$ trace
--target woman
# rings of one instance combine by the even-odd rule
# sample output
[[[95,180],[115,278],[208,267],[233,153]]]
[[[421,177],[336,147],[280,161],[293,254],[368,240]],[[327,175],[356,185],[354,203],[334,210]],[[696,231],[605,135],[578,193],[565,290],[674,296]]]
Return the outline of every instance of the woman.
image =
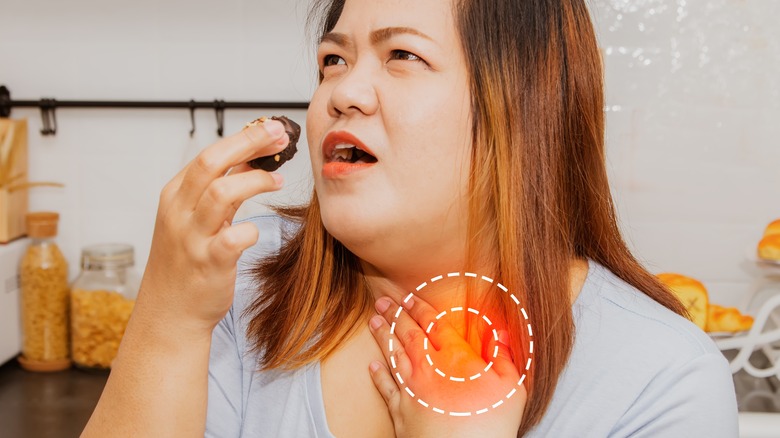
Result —
[[[604,164],[602,74],[598,49],[586,7],[582,0],[338,0],[319,3],[323,18],[318,53],[320,81],[306,118],[315,189],[310,205],[280,211],[285,216],[230,224],[243,199],[281,187],[281,178],[241,164],[283,149],[288,139],[276,121],[249,128],[204,150],[162,192],[152,249],[136,307],[106,388],[83,436],[297,436],[736,436],[736,404],[728,365],[710,340],[684,317],[683,306],[631,256],[618,231]],[[236,279],[240,255],[252,247],[243,260],[255,268]]]

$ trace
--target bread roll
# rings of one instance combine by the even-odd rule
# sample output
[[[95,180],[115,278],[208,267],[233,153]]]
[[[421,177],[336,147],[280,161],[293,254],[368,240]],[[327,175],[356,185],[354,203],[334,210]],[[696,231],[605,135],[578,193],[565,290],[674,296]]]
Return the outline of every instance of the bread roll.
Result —
[[[677,296],[687,309],[693,322],[703,330],[705,330],[707,325],[709,298],[707,291],[703,284],[695,279],[678,274],[671,273],[658,274],[658,278]]]
[[[709,307],[706,332],[732,332],[748,330],[752,327],[754,321],[753,317],[746,315],[742,315],[739,310],[733,307],[726,308],[712,303]]]
[[[780,234],[780,219],[777,219],[769,224],[766,228],[764,234],[764,236]]]
[[[770,234],[764,236],[758,245],[757,251],[758,253],[758,257],[762,259],[780,262],[780,234]]]

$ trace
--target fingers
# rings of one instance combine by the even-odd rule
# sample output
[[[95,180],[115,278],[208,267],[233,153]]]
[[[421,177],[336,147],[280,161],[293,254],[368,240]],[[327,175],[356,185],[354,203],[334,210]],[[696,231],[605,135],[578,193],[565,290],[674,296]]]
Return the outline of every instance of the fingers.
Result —
[[[209,184],[199,201],[193,214],[194,221],[199,231],[205,235],[212,235],[221,229],[224,221],[232,222],[232,218],[243,201],[257,194],[278,189],[282,186],[282,179],[281,175],[260,170],[240,172],[216,179]]]
[[[436,350],[452,347],[461,347],[465,342],[450,323],[445,320],[440,319],[442,312],[439,312],[423,300],[411,294],[403,300],[402,304],[404,309],[424,331]]]
[[[375,361],[369,365],[369,370],[374,384],[378,391],[385,401],[387,405],[392,417],[396,418],[400,409],[401,393],[388,368],[379,362]]]
[[[233,167],[229,170],[227,174],[230,175],[234,175],[240,173],[251,171],[255,170],[247,163],[242,163]]]
[[[412,364],[416,365],[422,363],[425,352],[424,343],[426,336],[437,349],[470,349],[471,347],[446,320],[436,318],[441,314],[421,298],[412,295],[403,301],[403,311],[399,312],[399,307],[388,297],[383,297],[376,301],[376,310],[383,315],[393,334],[401,341]],[[494,329],[486,332],[483,343],[486,347],[485,364],[492,362],[490,366],[501,376],[519,377],[509,346],[509,335],[507,331]],[[432,327],[430,321],[434,321]]]
[[[390,333],[390,327],[381,315],[374,315],[369,322],[369,327],[387,362],[391,368],[393,377],[397,379],[400,384],[402,384],[411,377],[413,370],[413,362],[409,355],[410,350],[403,343],[399,341],[396,335]]]
[[[283,150],[289,140],[280,121],[268,120],[264,124],[248,127],[206,148],[194,159],[173,179],[172,184],[178,187],[177,197],[184,205],[194,209],[203,193],[212,181],[224,175],[231,167],[239,165],[257,157],[269,155]]]
[[[256,226],[250,222],[244,222],[239,224],[225,227],[219,232],[216,237],[209,242],[208,249],[209,256],[216,265],[233,267],[240,257],[242,252],[256,243],[259,236],[259,232]]]
[[[385,319],[390,326],[390,333],[395,335],[400,341],[405,348],[412,364],[419,364],[424,356],[423,350],[428,343],[426,340],[427,336],[419,324],[401,307],[388,297],[381,297],[375,304],[376,309]]]
[[[495,334],[491,333],[489,353],[489,357],[494,363],[492,368],[498,373],[501,378],[511,377],[515,379],[519,377],[518,371],[512,357],[509,347],[510,343],[509,338],[509,333],[505,330],[497,330],[497,340]]]

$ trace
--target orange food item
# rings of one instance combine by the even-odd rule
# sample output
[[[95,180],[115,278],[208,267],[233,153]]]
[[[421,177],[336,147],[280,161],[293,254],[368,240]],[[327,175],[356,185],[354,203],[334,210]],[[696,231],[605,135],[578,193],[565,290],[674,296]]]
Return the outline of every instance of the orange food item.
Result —
[[[775,235],[780,234],[780,219],[777,219],[769,224],[766,228],[764,234],[764,236]]]
[[[693,322],[704,331],[707,325],[709,300],[707,291],[702,283],[694,279],[680,274],[672,273],[664,273],[656,275],[677,296],[687,309]]]
[[[776,261],[780,261],[780,234],[770,234],[764,236],[759,243],[757,249],[758,257],[762,259]]]
[[[706,330],[708,332],[732,332],[748,330],[753,326],[754,318],[748,315],[742,315],[739,310],[733,307],[725,308],[721,306],[712,304],[709,308]]]

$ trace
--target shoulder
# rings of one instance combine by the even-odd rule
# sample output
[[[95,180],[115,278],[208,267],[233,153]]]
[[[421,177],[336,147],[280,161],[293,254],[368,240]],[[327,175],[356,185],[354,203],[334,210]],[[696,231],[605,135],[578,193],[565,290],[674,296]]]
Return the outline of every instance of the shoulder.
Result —
[[[603,265],[591,260],[589,264],[589,272],[582,291],[572,308],[573,314],[577,328],[575,348],[598,347],[599,351],[608,351],[619,356],[635,357],[662,365],[679,362],[686,362],[704,354],[720,353],[712,340],[692,322],[666,308],[632,285],[618,277]]]
[[[271,213],[247,218],[233,222],[233,225],[245,223],[252,223],[257,227],[259,234],[257,242],[252,246],[244,251],[237,264],[237,272],[234,302],[231,312],[242,311],[251,303],[260,289],[257,279],[252,275],[252,271],[262,259],[277,254],[282,245],[284,240],[295,227],[294,223],[276,214]]]
[[[587,431],[588,436],[619,436],[636,434],[642,431],[654,430],[664,436],[678,436],[685,431],[704,436],[696,432],[708,431],[713,427],[721,429],[714,436],[725,436],[736,427],[737,412],[732,378],[727,361],[710,338],[693,323],[664,307],[633,286],[625,282],[605,267],[591,260],[588,275],[580,295],[572,307],[576,327],[575,340],[570,358],[559,379],[555,394],[546,414],[536,431],[561,436],[578,431]],[[661,423],[667,429],[657,429]]]
[[[244,223],[252,223],[258,228],[259,234],[258,241],[252,246],[244,251],[238,262],[239,274],[241,269],[252,265],[261,259],[277,252],[281,246],[284,233],[290,228],[291,224],[279,215],[275,214],[265,214],[246,218],[233,222],[233,226]]]
[[[258,355],[251,347],[246,336],[249,315],[244,312],[263,290],[251,271],[262,259],[277,253],[293,224],[277,215],[264,215],[233,222],[235,224],[251,222],[259,229],[259,238],[255,245],[245,250],[238,262],[233,306],[215,328],[213,333],[209,364],[209,394],[205,437],[240,436],[278,436],[283,433],[287,436],[313,436],[323,431],[310,409],[307,400],[318,397],[315,368],[311,365],[289,372],[278,370],[257,371]]]

